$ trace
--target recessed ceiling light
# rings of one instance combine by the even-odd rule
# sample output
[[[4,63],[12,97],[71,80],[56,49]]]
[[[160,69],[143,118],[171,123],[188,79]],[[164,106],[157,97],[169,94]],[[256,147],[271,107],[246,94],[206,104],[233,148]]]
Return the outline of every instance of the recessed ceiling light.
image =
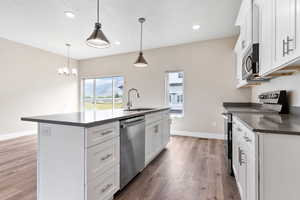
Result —
[[[75,14],[71,11],[65,11],[64,13],[66,17],[71,18],[71,19],[75,18]]]
[[[194,25],[192,27],[193,30],[199,30],[200,29],[200,25],[198,24]]]
[[[120,45],[121,44],[120,41],[115,41],[115,43],[114,41],[115,45]]]

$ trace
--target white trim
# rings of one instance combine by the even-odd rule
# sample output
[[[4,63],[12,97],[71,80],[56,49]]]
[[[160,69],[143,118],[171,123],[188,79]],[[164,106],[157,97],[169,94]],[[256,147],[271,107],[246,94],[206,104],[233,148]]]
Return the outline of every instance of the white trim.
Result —
[[[171,133],[171,135],[184,136],[186,136],[198,138],[217,139],[225,140],[224,139],[224,134],[220,133],[212,133],[198,132],[182,131],[176,131],[172,130]]]
[[[16,138],[24,136],[35,135],[37,134],[37,131],[30,130],[30,131],[14,132],[15,133],[3,134],[4,135],[0,134],[0,141],[2,141]]]

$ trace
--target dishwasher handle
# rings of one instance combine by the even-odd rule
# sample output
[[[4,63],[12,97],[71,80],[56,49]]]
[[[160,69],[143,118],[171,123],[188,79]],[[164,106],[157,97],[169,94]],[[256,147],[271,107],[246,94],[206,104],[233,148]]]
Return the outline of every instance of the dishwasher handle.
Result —
[[[121,123],[121,128],[125,128],[139,124],[145,122],[145,119],[140,119],[136,120],[128,122],[125,121]]]

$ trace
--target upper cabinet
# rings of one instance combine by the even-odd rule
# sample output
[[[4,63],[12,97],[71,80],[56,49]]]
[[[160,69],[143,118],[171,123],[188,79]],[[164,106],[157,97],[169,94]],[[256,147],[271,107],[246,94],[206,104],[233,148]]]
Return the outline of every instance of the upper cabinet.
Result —
[[[273,51],[274,45],[275,47],[273,32],[274,34],[274,20],[273,16],[274,14],[273,10],[274,6],[273,1],[275,0],[260,0],[255,2],[255,6],[258,10],[259,14],[259,46],[260,50],[259,55],[260,59],[259,66],[259,72],[260,76],[264,75],[265,74],[272,69],[272,61],[274,52]]]
[[[252,0],[244,0],[241,6],[240,10],[239,15],[236,21],[236,25],[240,27],[240,33],[238,42],[236,48],[240,49],[242,54],[244,54],[245,51],[249,49],[252,44],[252,37],[253,39],[252,32]]]
[[[275,52],[274,63],[275,67],[279,67],[283,65],[287,64],[292,61],[299,56],[298,49],[297,40],[296,35],[297,37],[297,26],[300,26],[297,16],[299,20],[299,8],[297,11],[297,0],[274,0],[275,18]]]
[[[235,24],[237,26],[239,26],[240,30],[239,38],[238,39],[234,49],[236,57],[236,77],[238,82],[237,87],[241,87],[247,84],[247,81],[243,80],[242,77],[242,72],[243,58],[246,52],[251,46],[253,42],[252,19],[252,0],[244,0],[241,5],[238,17]]]
[[[261,77],[270,78],[275,77],[281,74],[285,75],[293,70],[294,72],[299,70],[300,56],[300,0],[243,0],[236,23],[236,25],[240,27],[240,35],[235,48],[235,52],[238,57],[236,62],[238,75],[242,68],[242,63],[238,60],[242,60],[246,51],[250,48],[253,43],[259,43],[259,74]],[[239,83],[243,81],[238,79]]]

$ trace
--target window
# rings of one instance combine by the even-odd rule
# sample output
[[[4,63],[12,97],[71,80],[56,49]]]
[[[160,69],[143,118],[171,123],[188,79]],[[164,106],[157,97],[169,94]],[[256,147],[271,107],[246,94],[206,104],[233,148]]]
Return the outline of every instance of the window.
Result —
[[[171,116],[178,117],[183,117],[184,111],[184,72],[180,71],[176,72],[167,72],[166,75],[166,97],[168,106],[170,106],[170,112]]]
[[[106,78],[84,79],[83,80],[83,85],[82,106],[83,110],[97,110],[114,109],[123,108],[123,98],[124,82],[124,78],[122,77],[104,77]]]

